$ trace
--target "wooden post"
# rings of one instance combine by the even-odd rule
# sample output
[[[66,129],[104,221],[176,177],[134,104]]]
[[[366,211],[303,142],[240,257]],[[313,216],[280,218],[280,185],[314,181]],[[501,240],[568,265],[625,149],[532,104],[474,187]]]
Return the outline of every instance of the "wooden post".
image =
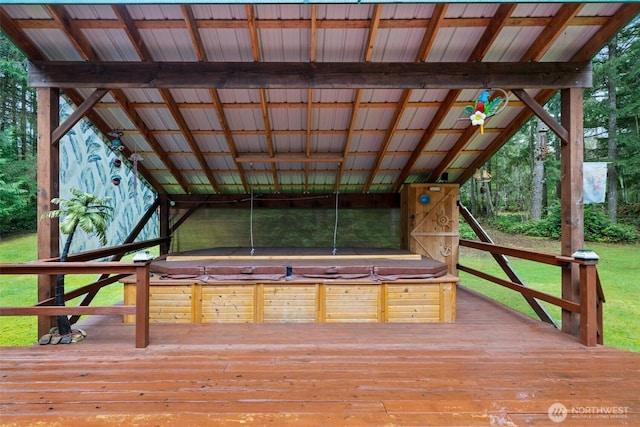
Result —
[[[562,126],[567,130],[569,137],[567,142],[561,144],[561,255],[570,256],[576,251],[583,248],[584,243],[583,200],[583,99],[582,88],[569,88],[561,91],[561,108]],[[580,280],[579,267],[574,264],[569,268],[563,268],[562,277],[562,298],[576,302],[580,302]],[[563,309],[562,314],[562,331],[578,336],[580,324],[579,315]]]
[[[146,348],[149,343],[149,280],[150,262],[147,262],[136,269],[136,322],[135,326],[136,334],[135,333],[136,348]]]
[[[595,346],[599,343],[598,335],[598,308],[597,310],[598,299],[596,287],[596,260],[586,260],[584,263],[579,265],[580,277],[580,340],[582,344],[590,347]]]
[[[160,225],[159,229],[160,237],[166,237],[170,236],[170,204],[168,198],[166,194],[159,194],[158,197],[160,202],[159,207],[159,221]],[[160,244],[160,255],[165,255],[169,253],[170,247],[170,241],[166,241]]]
[[[59,90],[55,88],[38,88],[37,123],[37,214],[38,260],[59,257],[59,219],[40,220],[42,214],[55,208],[51,203],[51,199],[59,196],[59,145],[52,140],[52,133],[59,125]],[[38,275],[38,301],[51,298],[54,294],[56,275]],[[47,316],[38,316],[38,337],[48,333],[54,322],[55,317]]]

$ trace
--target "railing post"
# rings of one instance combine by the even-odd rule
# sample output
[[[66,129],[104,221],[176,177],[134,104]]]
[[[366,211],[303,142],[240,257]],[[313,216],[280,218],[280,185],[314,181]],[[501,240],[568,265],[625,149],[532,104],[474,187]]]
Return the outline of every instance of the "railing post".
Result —
[[[136,348],[146,348],[149,343],[149,282],[150,262],[147,262],[136,268],[136,309],[135,332]]]
[[[596,267],[599,257],[595,252],[587,250],[580,250],[573,254],[574,258],[581,261],[579,265],[580,293],[580,330],[579,337],[582,344],[590,347],[597,346],[598,342],[598,299],[596,281],[597,283],[597,271]]]

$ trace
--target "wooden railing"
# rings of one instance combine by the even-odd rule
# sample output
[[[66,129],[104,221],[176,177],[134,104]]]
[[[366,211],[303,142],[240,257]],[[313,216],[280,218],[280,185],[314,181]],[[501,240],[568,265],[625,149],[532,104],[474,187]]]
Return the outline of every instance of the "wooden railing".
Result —
[[[135,332],[135,345],[138,349],[147,347],[149,342],[149,267],[150,263],[94,262],[64,262],[39,261],[30,263],[10,264],[0,264],[0,275],[26,275],[91,274],[100,274],[104,275],[115,274],[114,276],[99,280],[91,284],[65,294],[65,301],[87,293],[96,292],[101,288],[131,274],[135,275],[136,281],[136,306],[117,305],[113,306],[90,306],[86,305],[74,306],[53,306],[53,297],[39,302],[36,306],[24,307],[0,307],[0,316],[35,316],[86,315],[135,315],[136,319]]]
[[[594,346],[598,344],[603,344],[603,326],[602,305],[605,300],[597,270],[597,260],[586,260],[503,246],[490,243],[460,239],[460,246],[486,251],[494,255],[509,256],[559,267],[563,269],[570,269],[572,265],[578,265],[580,281],[580,301],[574,301],[555,296],[529,288],[520,283],[503,279],[463,265],[458,264],[458,270],[465,272],[518,292],[527,298],[534,298],[559,307],[563,310],[580,314],[579,337],[582,344],[589,346]]]

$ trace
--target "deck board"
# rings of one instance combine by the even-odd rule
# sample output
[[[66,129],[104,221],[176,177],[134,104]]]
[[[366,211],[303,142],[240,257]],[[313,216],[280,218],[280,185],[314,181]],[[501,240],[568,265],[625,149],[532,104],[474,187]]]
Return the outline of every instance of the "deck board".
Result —
[[[123,324],[119,317],[92,317],[82,325],[89,335],[84,341],[70,345],[1,348],[0,425],[95,426],[118,425],[234,425],[375,426],[383,425],[504,426],[589,426],[640,425],[640,354],[603,347],[586,348],[572,337],[460,288],[457,300],[459,317],[454,324],[209,324],[151,325],[149,348],[134,348],[134,325]],[[552,423],[546,411],[556,402],[569,408],[625,411],[617,414],[571,414],[561,423]]]

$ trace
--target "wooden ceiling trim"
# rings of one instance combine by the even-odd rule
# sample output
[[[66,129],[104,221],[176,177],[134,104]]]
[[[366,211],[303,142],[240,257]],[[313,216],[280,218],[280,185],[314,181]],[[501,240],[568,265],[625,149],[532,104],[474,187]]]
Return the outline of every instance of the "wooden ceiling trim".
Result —
[[[159,29],[186,29],[186,24],[184,20],[171,19],[161,20],[146,19],[133,21],[137,28],[150,30]],[[340,20],[324,19],[317,22],[316,29],[367,29],[370,24],[369,20]],[[257,29],[304,29],[310,26],[308,20],[291,19],[293,20],[256,20]],[[240,20],[232,19],[195,19],[197,27],[201,29],[239,29],[246,28],[246,24]],[[124,28],[121,22],[115,19],[73,19],[73,25],[80,29],[120,29]],[[444,18],[441,27],[448,28],[485,27],[492,21],[490,17],[481,17],[469,18],[459,17],[457,18]],[[378,27],[383,29],[396,28],[425,28],[433,17],[424,19],[381,19]],[[16,19],[12,21],[21,29],[38,29],[47,28],[58,29],[63,28],[61,24],[52,19]],[[549,17],[512,17],[507,21],[507,26],[532,27],[546,27],[553,18]],[[603,16],[576,16],[567,24],[571,26],[600,26],[608,23],[609,17]]]
[[[245,192],[249,192],[249,188],[246,176],[242,168],[235,159],[238,155],[233,136],[227,121],[223,106],[220,100],[218,93],[215,89],[210,89],[209,92],[219,122],[229,149],[230,154],[233,159],[243,187]]]
[[[31,61],[29,65],[29,84],[35,87],[86,88],[105,87],[110,89],[135,88],[172,88],[278,89],[289,88],[302,89],[315,88],[337,89],[377,88],[382,89],[477,89],[491,87],[557,88],[568,87],[589,87],[591,83],[591,65],[589,61],[573,62],[485,62],[451,63],[447,62],[385,63],[372,62],[342,63],[319,62],[315,63],[247,62],[222,63],[206,62],[179,63],[175,62],[103,62]]]
[[[72,19],[68,14],[64,6],[58,5],[45,5],[44,7],[56,22],[60,25],[67,36],[71,44],[73,44],[80,55],[86,60],[91,60],[95,61],[99,60],[98,56],[91,45],[80,30],[76,26],[72,24]]]
[[[346,167],[346,161],[347,157],[356,154],[350,152],[352,139],[353,137],[358,114],[360,110],[362,89],[356,89],[354,96],[354,100],[352,105],[352,109],[342,155],[343,160],[339,164],[338,171],[334,188],[335,193],[339,193],[340,186]]]
[[[92,124],[96,129],[104,135],[106,135],[112,130],[103,119],[99,116],[95,110],[88,110],[85,114],[85,116]],[[160,194],[165,194],[166,192],[160,183],[155,179],[151,173],[143,164],[139,163],[137,169],[139,174]],[[66,89],[64,93],[76,106],[81,105],[84,101],[83,97],[76,91],[72,89]],[[124,158],[128,158],[133,152],[127,148],[125,143],[125,147],[122,154]]]
[[[203,42],[198,29],[197,23],[194,17],[192,7],[189,5],[184,5],[184,4],[180,6],[184,19],[194,50],[197,59],[201,62],[206,60],[206,53]]]
[[[214,191],[219,192],[218,186],[209,166],[208,165],[183,116],[168,89],[159,89],[161,95],[165,102],[166,106],[179,128],[180,132],[187,142],[192,152]]]
[[[550,22],[537,38],[534,43],[532,43],[527,52],[522,56],[521,61],[539,61],[543,55],[557,38],[566,28],[571,19],[581,10],[584,5],[576,3],[574,4],[567,4],[563,5]]]
[[[340,108],[351,109],[353,105],[352,102],[311,102],[311,109],[333,109]],[[305,102],[294,102],[290,103],[280,102],[268,102],[269,109],[307,109],[309,106],[309,101]],[[260,108],[260,103],[248,102],[250,103],[223,103],[222,107],[226,109],[256,109]],[[361,108],[371,109],[378,108],[395,108],[397,102],[361,102]],[[435,101],[409,101],[407,108],[439,108],[440,103]],[[193,103],[183,102],[177,104],[180,109],[214,109],[213,105],[206,103]],[[149,108],[162,108],[162,103],[146,102],[135,102],[130,104],[136,109]],[[116,103],[103,101],[96,105],[95,108],[113,108]],[[509,107],[522,107],[525,105],[521,101],[515,100],[509,100]],[[459,101],[454,104],[454,107],[462,108],[470,103],[467,101]]]
[[[189,185],[180,172],[175,166],[160,144],[156,139],[153,134],[148,128],[145,123],[135,110],[129,106],[128,99],[122,90],[111,90],[112,95],[116,100],[121,108],[148,143],[159,158],[165,165],[178,184],[186,194],[190,192]]]

